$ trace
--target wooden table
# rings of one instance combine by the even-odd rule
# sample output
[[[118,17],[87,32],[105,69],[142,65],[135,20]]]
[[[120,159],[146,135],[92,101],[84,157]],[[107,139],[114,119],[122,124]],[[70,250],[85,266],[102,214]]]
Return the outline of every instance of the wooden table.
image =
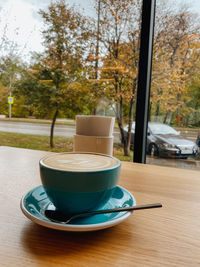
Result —
[[[130,163],[123,163],[120,184],[134,194],[138,204],[158,202],[163,203],[163,208],[137,211],[126,220],[120,224],[111,228],[95,232],[77,233],[57,231],[34,224],[23,215],[20,209],[20,198],[34,187],[40,184],[39,169],[38,163],[40,158],[49,152],[6,147],[0,147],[0,201],[1,205],[0,220],[0,239],[1,243],[0,256],[0,266],[76,266],[120,266],[154,266],[185,266],[189,267],[200,266],[200,173],[195,171]]]

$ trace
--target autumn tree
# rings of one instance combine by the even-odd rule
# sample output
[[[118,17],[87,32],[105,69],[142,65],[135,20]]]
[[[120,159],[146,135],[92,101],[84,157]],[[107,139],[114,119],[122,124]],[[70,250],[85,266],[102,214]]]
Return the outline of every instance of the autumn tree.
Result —
[[[74,7],[69,7],[66,5],[64,0],[59,0],[50,4],[47,11],[43,10],[39,12],[42,17],[44,24],[44,28],[42,31],[44,50],[43,56],[41,59],[41,64],[43,67],[42,73],[44,77],[44,82],[46,80],[51,83],[52,91],[52,96],[50,99],[51,103],[54,108],[53,121],[52,119],[50,144],[53,148],[53,132],[56,119],[57,116],[62,104],[66,106],[70,105],[69,98],[65,99],[70,88],[80,86],[80,82],[83,86],[84,83],[81,83],[85,78],[83,67],[83,62],[88,45],[88,41],[90,34],[90,30],[89,21],[79,12],[75,11]]]
[[[115,1],[111,0],[102,0],[101,2],[99,38],[102,47],[101,60],[99,66],[100,75],[99,82],[104,89],[104,94],[115,108],[116,118],[124,147],[124,155],[130,155],[131,129],[133,118],[133,113],[135,101],[137,82],[138,54],[139,45],[140,11],[141,8],[140,1],[128,0],[119,0]],[[128,135],[128,140],[125,136],[123,128],[125,120],[125,110],[128,111],[128,122],[129,126]]]
[[[154,49],[153,71],[152,80],[151,100],[154,107],[155,117],[158,117],[159,113],[161,112],[165,113],[164,123],[170,124],[173,114],[176,115],[177,124],[181,123],[182,113],[189,111],[189,109],[186,109],[186,104],[190,99],[187,93],[188,88],[188,84],[192,77],[191,78],[192,69],[199,69],[199,60],[198,62],[199,54],[199,25],[195,17],[186,7],[182,7],[176,11],[172,10],[169,6],[158,6],[155,28]]]
[[[131,129],[135,99],[137,87],[138,63],[140,31],[140,22],[141,10],[140,1],[126,0],[119,0],[115,1],[109,0],[96,0],[97,14],[99,14],[99,2],[100,4],[100,13],[99,20],[98,39],[102,48],[101,54],[98,56],[99,60],[99,71],[98,86],[104,89],[103,93],[110,101],[112,105],[116,107],[116,117],[124,147],[124,154],[129,155],[130,151]],[[188,11],[187,7],[182,7],[174,9],[165,1],[160,1],[157,6],[156,15],[153,69],[151,95],[151,107],[157,117],[161,114],[165,117],[163,123],[171,123],[172,115],[176,115],[177,123],[181,121],[178,119],[192,109],[186,104],[192,99],[188,92],[188,85],[192,75],[192,69],[199,70],[199,31],[199,26],[198,19],[195,20],[195,16]],[[129,128],[128,140],[125,137],[123,127],[124,122],[128,122]],[[94,53],[95,57],[98,54]]]

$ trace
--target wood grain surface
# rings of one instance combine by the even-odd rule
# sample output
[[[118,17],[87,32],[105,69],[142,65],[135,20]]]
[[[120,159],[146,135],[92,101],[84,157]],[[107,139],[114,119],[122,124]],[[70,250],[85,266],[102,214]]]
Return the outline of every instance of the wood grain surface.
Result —
[[[50,229],[34,224],[23,215],[20,209],[20,199],[32,188],[40,184],[39,167],[39,159],[50,152],[48,152],[6,147],[0,147],[0,201],[1,205],[0,220],[0,266],[74,266],[78,267],[97,266],[128,266],[146,266],[151,267],[160,266],[185,266],[189,267],[200,266],[200,173],[196,171],[186,170],[142,164],[128,163],[123,162],[120,180],[119,184],[129,190],[135,197],[138,204],[161,202],[164,206],[160,209],[144,210],[136,211],[125,221],[118,225],[111,228],[94,232],[79,233],[65,232]]]

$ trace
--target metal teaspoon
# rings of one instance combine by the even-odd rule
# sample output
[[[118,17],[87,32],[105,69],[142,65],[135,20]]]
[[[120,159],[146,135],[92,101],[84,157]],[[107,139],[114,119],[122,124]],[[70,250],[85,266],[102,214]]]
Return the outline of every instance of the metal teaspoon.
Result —
[[[62,212],[58,210],[50,210],[46,209],[44,212],[45,216],[53,222],[65,224],[69,223],[70,221],[79,217],[91,216],[92,215],[110,213],[117,212],[130,211],[144,209],[157,208],[162,207],[162,204],[160,203],[154,203],[152,204],[138,205],[126,207],[110,209],[105,210],[89,211],[81,213],[75,214],[67,214]]]

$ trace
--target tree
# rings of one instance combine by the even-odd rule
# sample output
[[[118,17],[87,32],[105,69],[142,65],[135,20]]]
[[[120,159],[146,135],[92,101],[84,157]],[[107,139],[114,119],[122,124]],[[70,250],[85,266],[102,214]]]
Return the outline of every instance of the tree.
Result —
[[[199,59],[199,24],[195,17],[186,7],[182,7],[176,11],[162,5],[158,9],[155,27],[154,51],[153,70],[152,81],[151,100],[154,107],[155,117],[157,117],[161,111],[165,114],[164,123],[170,124],[173,113],[176,117],[176,123],[180,125],[184,114],[187,115],[186,103],[191,100],[187,92],[189,83],[192,78],[192,73],[200,67],[198,57]]]
[[[54,113],[51,127],[50,144],[53,148],[53,132],[56,118],[60,109],[62,109],[62,105],[67,106],[67,102],[64,99],[67,94],[63,95],[64,91],[68,93],[67,89],[71,88],[72,84],[77,85],[85,80],[83,68],[83,61],[88,44],[88,40],[90,36],[90,30],[89,21],[72,7],[70,8],[66,5],[64,0],[59,0],[50,4],[47,11],[41,10],[39,12],[44,22],[45,27],[42,33],[43,37],[44,53],[41,59],[42,70],[40,72],[42,81],[44,78],[43,84],[47,79],[50,83],[52,92],[50,99],[52,108],[54,109]]]
[[[0,84],[0,114],[7,114],[8,110],[7,112],[7,101],[9,88],[3,85],[1,81]]]
[[[200,126],[200,78],[199,74],[195,76],[191,79],[187,93],[186,98],[187,96],[188,100],[186,104],[186,108],[187,112],[185,117],[184,118],[184,122],[188,124],[196,126]]]
[[[7,99],[9,95],[11,95],[14,90],[15,86],[15,82],[20,79],[21,74],[24,68],[24,64],[21,61],[19,57],[11,54],[0,58],[0,76],[1,90],[2,94],[0,98],[2,112],[7,114],[8,112],[8,108]]]
[[[138,56],[139,38],[140,9],[141,7],[139,1],[129,0],[119,0],[115,1],[111,0],[101,0],[100,27],[99,32],[100,36],[99,39],[103,48],[103,53],[101,57],[100,77],[99,81],[104,89],[104,94],[115,108],[116,117],[122,140],[124,147],[124,155],[130,155],[131,129],[133,118],[133,113],[136,93],[137,81]],[[124,110],[128,110],[128,125],[129,123],[128,140],[125,136],[123,128],[123,124],[125,120],[125,114]]]
[[[98,83],[97,91],[101,87],[101,98],[103,96],[110,100],[111,105],[116,107],[116,118],[120,131],[125,155],[129,155],[130,151],[131,129],[137,87],[140,23],[141,10],[140,1],[128,0],[95,0],[99,23],[100,25],[98,31],[101,53],[98,57],[99,59],[99,78],[93,81]],[[155,30],[153,68],[151,96],[151,111],[154,111],[157,118],[160,114],[165,115],[164,123],[170,123],[172,119],[172,115],[176,117],[177,123],[181,122],[180,118],[187,113],[187,102],[192,99],[188,92],[188,86],[193,74],[194,70],[199,71],[199,24],[194,15],[185,7],[174,10],[168,5],[166,1],[158,2]],[[124,122],[128,122],[129,128],[128,140],[124,135],[123,126]],[[97,55],[94,50],[94,61]],[[99,13],[99,2],[101,7]]]
[[[55,88],[52,84],[52,80],[48,80],[48,76],[45,77],[46,73],[41,65],[41,61],[40,63],[30,66],[33,68],[27,70],[23,72],[19,81],[15,85],[15,95],[22,101],[24,106],[27,111],[29,116],[34,116],[38,118],[48,119],[53,117],[55,109],[55,101],[59,103],[59,110],[61,114],[65,114],[69,117],[74,117],[76,113],[80,112],[84,112],[87,107],[88,100],[87,99],[87,88],[85,89],[80,82],[62,83],[60,91],[57,95]]]
[[[1,7],[0,8],[0,57],[6,57],[10,55],[14,55],[19,57],[19,47],[17,43],[14,39],[17,37],[19,28],[15,27],[13,30],[13,34],[12,32],[14,38],[12,38],[13,40],[9,37],[9,30],[10,32],[9,25],[9,21],[7,20],[8,14],[7,15]],[[21,50],[20,52],[22,52]]]

